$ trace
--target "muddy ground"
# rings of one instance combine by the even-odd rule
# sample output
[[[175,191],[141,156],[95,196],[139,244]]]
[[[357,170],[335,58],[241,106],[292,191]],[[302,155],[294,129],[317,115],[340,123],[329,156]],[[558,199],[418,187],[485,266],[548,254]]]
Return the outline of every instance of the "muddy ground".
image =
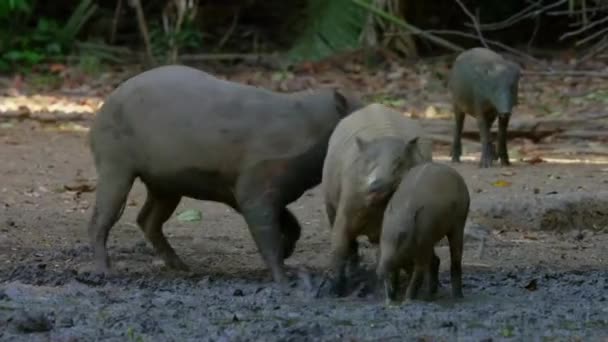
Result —
[[[472,235],[487,237],[481,254],[477,238],[468,238],[464,255],[464,300],[455,301],[449,297],[449,258],[444,244],[436,248],[442,260],[440,296],[433,302],[415,302],[386,307],[379,289],[374,290],[373,283],[355,281],[349,298],[332,299],[321,290],[319,298],[314,298],[329,252],[329,232],[318,188],[312,190],[291,206],[303,225],[303,236],[293,257],[287,261],[295,280],[298,270],[311,272],[307,283],[302,277],[288,292],[274,288],[242,218],[221,204],[184,200],[164,229],[175,249],[193,269],[189,274],[166,271],[133,222],[144,200],[143,186],[138,182],[131,193],[124,216],[111,232],[109,243],[111,257],[118,274],[103,280],[84,273],[91,257],[85,234],[94,194],[88,187],[94,185],[95,173],[86,144],[86,133],[48,130],[38,124],[27,122],[4,125],[0,132],[0,341],[51,341],[224,341],[435,340],[484,341],[509,339],[530,341],[577,340],[608,340],[608,206],[596,208],[594,223],[574,219],[571,226],[538,227],[532,218],[528,226],[510,209],[529,202],[529,215],[543,212],[543,203],[551,202],[551,196],[572,194],[592,196],[608,189],[608,164],[515,164],[511,167],[480,170],[474,160],[455,166],[465,176],[473,196],[471,219],[477,223]],[[186,209],[202,209],[201,222],[180,222],[175,216]],[[373,260],[373,246],[363,245],[364,266],[371,271]],[[435,154],[445,157],[446,148],[438,146]]]

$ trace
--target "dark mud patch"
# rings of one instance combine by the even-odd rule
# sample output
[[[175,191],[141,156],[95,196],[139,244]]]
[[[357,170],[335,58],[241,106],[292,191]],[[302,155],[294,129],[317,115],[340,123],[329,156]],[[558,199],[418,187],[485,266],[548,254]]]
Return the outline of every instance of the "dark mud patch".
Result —
[[[69,341],[84,340],[135,341],[259,341],[416,340],[423,338],[450,340],[500,340],[508,338],[534,341],[546,338],[596,340],[608,337],[608,271],[591,269],[557,272],[538,267],[491,271],[470,267],[464,275],[465,297],[462,301],[449,297],[449,272],[442,272],[440,279],[442,284],[438,297],[432,302],[410,302],[395,306],[386,306],[377,290],[366,296],[354,296],[338,299],[325,296],[314,298],[313,292],[300,288],[282,290],[267,282],[257,282],[247,279],[207,276],[165,278],[152,276],[130,276],[107,279],[98,285],[87,284],[68,274],[62,286],[30,285],[18,280],[3,283],[0,287],[0,341]],[[313,282],[318,284],[322,277],[321,273],[312,273]],[[40,329],[23,329],[28,324]]]

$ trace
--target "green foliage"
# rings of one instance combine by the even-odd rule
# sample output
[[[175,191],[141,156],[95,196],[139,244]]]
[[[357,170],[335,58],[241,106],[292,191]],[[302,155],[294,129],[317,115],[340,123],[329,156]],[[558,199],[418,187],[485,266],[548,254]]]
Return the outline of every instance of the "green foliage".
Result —
[[[15,13],[21,12],[22,13],[26,13],[31,11],[31,1],[27,0],[2,0],[0,3],[0,18],[4,19]]]
[[[89,54],[85,54],[87,55],[82,55],[79,59],[78,69],[82,71],[88,75],[95,76],[101,73],[102,69],[102,64],[100,58],[95,55]]]
[[[76,8],[65,24],[61,25],[58,21],[42,17],[38,18],[34,27],[28,26],[28,19],[32,15],[35,4],[33,0],[0,0],[0,16],[2,23],[0,27],[0,36],[8,38],[0,40],[0,70],[5,71],[18,66],[28,68],[40,62],[46,58],[51,58],[64,55],[70,52],[83,25],[87,22],[97,9],[97,5],[90,0],[81,0]]]
[[[309,0],[304,31],[297,39],[295,44],[289,52],[288,57],[295,62],[305,60],[318,60],[329,56],[337,52],[358,48],[361,44],[359,38],[365,23],[366,15],[366,11],[351,0]]]
[[[165,32],[160,22],[153,24],[150,31],[150,41],[154,57],[159,61],[165,61],[172,48],[171,44],[172,40],[179,50],[198,49],[202,47],[203,45],[204,34],[199,29],[193,25],[191,21],[185,20],[179,32]]]

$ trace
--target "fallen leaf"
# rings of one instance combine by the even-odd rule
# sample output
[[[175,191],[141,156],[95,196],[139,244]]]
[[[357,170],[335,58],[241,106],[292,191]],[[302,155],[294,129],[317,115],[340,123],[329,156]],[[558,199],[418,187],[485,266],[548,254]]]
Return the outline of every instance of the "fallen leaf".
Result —
[[[65,70],[66,68],[67,67],[63,64],[58,63],[54,63],[49,65],[49,70],[50,72],[59,73]]]
[[[532,279],[524,288],[530,291],[536,291],[537,289],[537,281],[536,279]]]
[[[532,164],[536,164],[544,162],[544,161],[541,157],[537,156],[535,156],[529,159],[525,160],[525,162],[534,165]]]
[[[178,221],[183,222],[190,222],[201,221],[202,217],[202,213],[198,210],[194,209],[189,209],[180,213],[177,217]]]
[[[4,140],[4,143],[8,145],[20,145],[20,142],[17,140],[9,138],[8,138]]]
[[[78,182],[80,183],[68,184],[64,185],[64,189],[68,191],[73,191],[82,193],[83,192],[91,192],[95,190],[96,186],[92,184],[88,183],[82,183]]]
[[[511,182],[510,182],[503,180],[498,180],[492,183],[492,185],[496,187],[507,187],[511,185]]]

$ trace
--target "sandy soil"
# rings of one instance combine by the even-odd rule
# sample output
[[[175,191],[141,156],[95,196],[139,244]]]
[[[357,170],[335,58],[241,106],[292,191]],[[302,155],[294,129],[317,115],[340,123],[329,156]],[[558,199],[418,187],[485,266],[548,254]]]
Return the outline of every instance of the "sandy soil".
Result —
[[[440,295],[433,303],[416,302],[390,307],[384,304],[380,291],[354,281],[352,295],[347,298],[311,297],[319,283],[329,255],[329,231],[318,188],[311,190],[291,206],[303,226],[303,236],[288,263],[292,271],[307,269],[312,275],[309,283],[298,281],[290,292],[274,288],[242,218],[224,205],[184,199],[164,229],[172,245],[193,270],[190,274],[166,271],[133,222],[144,200],[143,185],[136,183],[121,221],[112,230],[109,241],[110,254],[119,275],[105,279],[94,278],[80,271],[90,262],[91,255],[85,234],[94,192],[83,191],[95,181],[95,172],[83,133],[47,131],[29,121],[0,129],[0,341],[57,341],[112,340],[119,341],[230,341],[253,340],[267,341],[350,340],[475,340],[608,340],[608,205],[594,208],[594,221],[572,220],[568,226],[559,223],[544,226],[533,219],[555,195],[593,195],[608,190],[608,165],[554,164],[516,164],[509,168],[478,169],[473,161],[454,166],[465,176],[473,196],[471,220],[482,226],[475,232],[487,237],[483,253],[479,253],[479,240],[467,239],[464,260],[464,299],[456,302],[449,297],[449,258],[445,246],[436,247],[442,262]],[[204,213],[200,222],[179,222],[176,214],[191,207]],[[374,247],[364,244],[364,266],[371,270]],[[530,219],[522,220],[518,211],[527,208]]]

